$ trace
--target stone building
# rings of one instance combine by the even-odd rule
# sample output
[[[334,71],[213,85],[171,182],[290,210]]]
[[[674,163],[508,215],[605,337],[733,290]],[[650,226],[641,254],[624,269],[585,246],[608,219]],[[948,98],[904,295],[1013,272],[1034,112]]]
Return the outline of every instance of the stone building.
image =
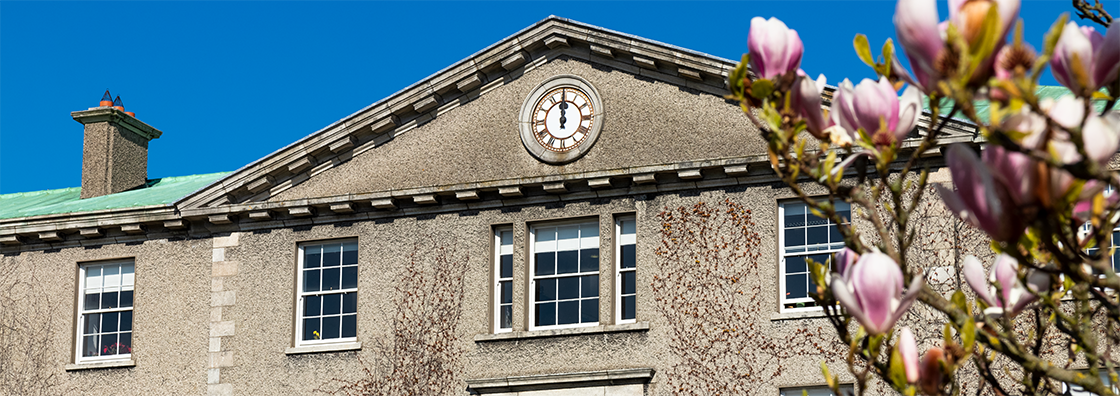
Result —
[[[733,61],[552,16],[251,164],[229,173],[146,179],[147,149],[163,132],[110,106],[72,112],[85,131],[82,187],[0,195],[0,324],[0,392],[7,394],[142,394],[197,395],[362,394],[641,395],[696,394],[822,394],[821,360],[842,368],[845,350],[810,299],[804,257],[823,255],[843,245],[830,224],[807,213],[769,169],[764,142],[737,105],[723,99]],[[968,126],[951,126],[945,141],[971,141]],[[949,247],[929,246],[933,257],[951,261]]]

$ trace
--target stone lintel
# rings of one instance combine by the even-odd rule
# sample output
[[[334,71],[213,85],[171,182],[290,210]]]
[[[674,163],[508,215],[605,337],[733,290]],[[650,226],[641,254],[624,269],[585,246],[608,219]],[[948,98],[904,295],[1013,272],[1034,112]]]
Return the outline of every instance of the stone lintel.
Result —
[[[249,212],[248,217],[252,220],[268,220],[272,219],[271,211],[267,210],[257,211]]]
[[[395,200],[392,198],[386,198],[382,199],[377,199],[371,200],[371,204],[374,208],[381,209],[396,209],[397,207]]]
[[[600,188],[611,187],[611,177],[604,177],[606,178],[589,179],[588,182],[589,187],[595,189]]]
[[[678,177],[683,180],[691,180],[702,179],[703,175],[699,169],[692,169],[690,170],[682,170],[678,172]]]
[[[341,152],[353,148],[357,144],[358,140],[355,136],[347,136],[329,145],[329,150],[334,153]]]
[[[724,167],[724,172],[729,176],[736,177],[741,176],[745,176],[749,171],[749,166],[745,164],[741,165],[728,166]]]
[[[227,214],[215,214],[208,217],[209,222],[215,224],[219,225],[230,224],[233,222],[231,215]]]
[[[128,224],[120,226],[122,231],[128,234],[139,234],[143,233],[147,230],[143,225],[139,224]]]
[[[503,187],[499,188],[499,194],[504,197],[519,197],[524,196],[519,186],[513,186],[511,187]]]
[[[563,193],[568,192],[564,182],[560,182],[550,183],[546,183],[542,185],[543,189],[547,192],[552,193]]]
[[[82,237],[89,238],[100,237],[104,235],[104,233],[101,228],[97,227],[90,227],[86,228],[82,228],[78,231]]]
[[[655,173],[648,173],[646,174],[642,174],[633,176],[633,182],[636,184],[648,184],[657,182],[656,175]]]
[[[456,199],[463,201],[472,200],[478,200],[479,196],[477,190],[465,190],[463,191],[457,191],[455,195]]]
[[[354,207],[352,203],[348,202],[344,202],[340,203],[330,204],[330,210],[335,213],[350,213],[354,212]]]
[[[554,35],[549,37],[544,40],[544,44],[551,49],[555,49],[561,47],[569,47],[569,43],[565,37],[560,35]]]
[[[526,59],[524,55],[520,52],[518,52],[508,57],[501,62],[501,67],[507,70],[512,70],[525,63]]]
[[[289,208],[289,214],[295,217],[308,217],[314,215],[314,211],[312,207],[306,206],[299,206],[295,207]]]

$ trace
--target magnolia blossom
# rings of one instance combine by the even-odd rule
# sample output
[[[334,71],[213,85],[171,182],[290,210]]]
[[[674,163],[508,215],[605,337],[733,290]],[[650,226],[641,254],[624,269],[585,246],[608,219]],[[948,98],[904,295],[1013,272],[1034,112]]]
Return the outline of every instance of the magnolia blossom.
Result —
[[[909,327],[903,327],[897,346],[898,351],[902,358],[902,361],[905,371],[907,382],[912,384],[917,382],[920,377],[920,370],[918,356],[918,352],[915,338]]]
[[[1103,36],[1092,27],[1078,27],[1076,23],[1071,21],[1064,27],[1050,62],[1053,75],[1062,84],[1076,93],[1081,94],[1095,91],[1115,81],[1120,71],[1120,25],[1114,23]]]
[[[924,394],[932,395],[939,394],[940,389],[945,380],[945,377],[943,372],[941,366],[946,359],[946,355],[944,349],[939,347],[931,347],[922,358],[920,365],[920,372],[919,387]]]
[[[877,252],[863,254],[856,263],[846,270],[846,274],[831,281],[831,288],[835,297],[850,315],[857,319],[870,334],[885,334],[891,329],[896,321],[905,313],[916,298],[923,283],[922,277],[915,277],[904,295],[903,290],[903,274],[897,264],[887,255]]]
[[[807,126],[807,130],[817,138],[824,138],[825,130],[828,126],[822,112],[821,98],[821,94],[826,82],[825,76],[821,74],[816,81],[812,80],[802,70],[798,69],[798,77],[792,89],[791,106],[805,119]]]
[[[861,257],[858,253],[846,247],[844,249],[836,253],[835,254],[833,260],[833,271],[839,274],[843,277],[847,278],[847,272],[857,261]]]
[[[903,140],[916,125],[921,108],[921,96],[919,90],[914,87],[907,87],[900,99],[893,87],[887,79],[882,77],[877,81],[865,79],[857,86],[853,87],[852,83],[846,79],[840,84],[834,96],[830,113],[829,126],[835,126],[853,140],[858,137],[857,129],[863,128],[877,145],[886,145]]]
[[[930,348],[919,363],[917,344],[914,335],[908,327],[904,327],[901,332],[896,347],[902,359],[907,383],[912,384],[917,383],[924,394],[936,394],[941,386],[944,379],[941,368],[941,364],[945,357],[943,348],[936,347]]]
[[[1020,281],[1018,274],[1018,263],[1015,258],[1002,253],[996,260],[986,282],[982,264],[973,256],[966,257],[963,264],[963,273],[966,281],[976,293],[979,299],[983,300],[989,307],[984,312],[990,315],[1006,315],[1014,316],[1037,298],[1035,293],[1049,289],[1050,278],[1047,274],[1036,271],[1032,272],[1027,278],[1027,285]],[[989,288],[989,282],[994,285],[999,285],[999,291],[994,287]]]
[[[945,205],[960,219],[984,231],[997,241],[1012,242],[1017,240],[1025,228],[1025,220],[1023,214],[1014,212],[1022,205],[1032,203],[1035,180],[1031,172],[1033,162],[1026,155],[1007,151],[997,146],[988,146],[984,151],[982,161],[969,147],[962,145],[951,145],[946,155],[956,192],[940,185],[936,186]]]
[[[939,24],[939,17],[935,0],[898,0],[894,21],[897,35],[911,63],[915,77],[926,91],[933,89],[939,79],[955,65],[945,64],[947,59],[952,57],[946,53],[944,33],[945,25]],[[1003,43],[1006,36],[1018,16],[1020,5],[1020,0],[949,0],[949,20],[971,46],[978,44],[984,19],[992,6],[997,6],[1001,27],[998,43]],[[986,79],[990,72],[993,58],[1000,48],[996,48],[982,63],[973,77],[974,81]]]
[[[751,21],[748,39],[748,46],[750,54],[749,64],[756,75],[763,79],[771,79],[787,73],[795,72],[799,68],[803,52],[803,44],[796,31],[788,28],[783,22],[773,17],[768,20],[755,16]]]
[[[1100,166],[1105,166],[1120,147],[1120,113],[1113,111],[1102,117],[1094,112],[1086,113],[1083,99],[1067,95],[1055,101],[1047,99],[1041,103],[1043,109],[1058,125],[1070,129],[1081,128],[1082,137],[1086,154]],[[1000,127],[1006,131],[1015,131],[1026,135],[1020,143],[1025,147],[1047,151],[1060,162],[1070,164],[1080,162],[1082,157],[1066,132],[1060,128],[1050,131],[1049,141],[1043,141],[1047,136],[1048,126],[1045,117],[1034,113],[1029,107],[1024,105],[1018,113],[1014,113],[1004,119]],[[1068,172],[1059,168],[1049,168],[1046,203],[1065,196],[1075,185],[1076,179]],[[1088,199],[1103,189],[1104,185],[1095,181],[1087,181],[1080,190],[1079,199],[1083,200]]]

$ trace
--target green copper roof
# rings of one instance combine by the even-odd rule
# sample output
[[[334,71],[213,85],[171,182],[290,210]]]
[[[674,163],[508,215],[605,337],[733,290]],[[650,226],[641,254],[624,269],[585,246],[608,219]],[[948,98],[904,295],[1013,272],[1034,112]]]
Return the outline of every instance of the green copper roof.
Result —
[[[7,194],[0,195],[0,219],[4,219],[43,215],[87,212],[101,210],[171,204],[180,198],[212,183],[230,172],[162,178],[149,180],[143,188],[92,198],[80,199],[80,187]]]
[[[1036,91],[1036,96],[1041,100],[1046,98],[1057,99],[1063,96],[1070,95],[1070,90],[1061,86],[1039,86]],[[989,101],[985,100],[980,100],[976,102],[977,116],[987,123],[989,115]],[[939,112],[942,116],[947,115],[952,109],[953,105],[953,101],[944,101]],[[1098,100],[1094,102],[1094,108],[1098,113],[1104,109],[1105,102]],[[922,95],[923,110],[929,111],[928,97]],[[953,118],[967,121],[969,119],[959,114]],[[1120,108],[1120,103],[1112,108],[1115,109]]]

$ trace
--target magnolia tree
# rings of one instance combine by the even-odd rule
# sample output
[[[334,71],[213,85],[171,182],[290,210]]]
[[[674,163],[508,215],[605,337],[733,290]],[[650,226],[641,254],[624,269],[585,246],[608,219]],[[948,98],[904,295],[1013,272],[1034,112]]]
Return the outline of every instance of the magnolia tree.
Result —
[[[912,70],[902,68],[893,44],[889,39],[876,59],[862,34],[855,38],[856,53],[880,77],[857,84],[844,79],[833,93],[830,109],[822,109],[823,75],[814,81],[799,68],[804,49],[796,31],[777,19],[753,18],[749,32],[749,52],[730,76],[731,96],[762,132],[774,171],[815,213],[838,224],[848,246],[828,263],[812,263],[813,297],[825,309],[841,340],[850,347],[847,366],[861,395],[875,376],[902,394],[959,394],[965,381],[996,394],[1061,394],[1066,383],[1100,395],[1116,395],[1118,360],[1112,348],[1120,346],[1120,280],[1111,261],[1113,230],[1120,219],[1120,195],[1106,193],[1107,187],[1120,188],[1120,174],[1107,168],[1120,143],[1120,113],[1111,110],[1120,92],[1120,24],[1112,24],[1105,34],[1061,16],[1047,33],[1040,53],[1023,41],[1019,0],[949,0],[949,20],[940,22],[935,0],[900,0],[894,18],[898,39]],[[961,273],[972,292],[939,293],[925,282],[925,273],[908,254],[917,234],[911,216],[925,196],[928,170],[920,158],[941,149],[954,187],[935,186],[947,210],[987,235],[997,258],[987,266],[972,255],[963,259]],[[920,352],[913,331],[895,324],[909,310],[920,306],[939,312],[945,326],[937,346]],[[970,119],[984,140],[983,150],[962,143],[943,148],[937,139],[948,118]],[[1036,97],[1039,77],[1047,67],[1071,93],[1055,101]],[[923,112],[923,97],[928,98],[930,123],[925,131],[909,139]],[[1106,27],[1112,20],[1083,1],[1073,3]],[[860,222],[840,218],[834,203],[849,202]],[[840,380],[822,363],[822,372],[835,393]],[[981,118],[975,101],[990,100],[989,116]],[[828,196],[808,194],[803,187],[816,183]]]

